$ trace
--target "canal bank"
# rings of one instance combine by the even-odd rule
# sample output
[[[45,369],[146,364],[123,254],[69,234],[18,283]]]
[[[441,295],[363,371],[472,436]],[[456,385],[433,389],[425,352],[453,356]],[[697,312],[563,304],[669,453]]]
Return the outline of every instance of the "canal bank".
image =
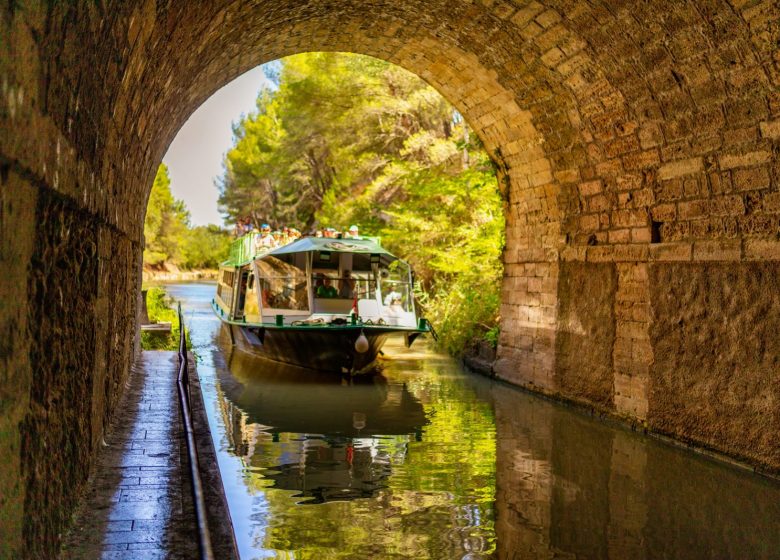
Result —
[[[190,270],[179,270],[178,268],[159,270],[148,268],[144,268],[142,272],[142,280],[144,284],[153,284],[182,282],[203,281],[216,280],[218,271],[214,269]]]

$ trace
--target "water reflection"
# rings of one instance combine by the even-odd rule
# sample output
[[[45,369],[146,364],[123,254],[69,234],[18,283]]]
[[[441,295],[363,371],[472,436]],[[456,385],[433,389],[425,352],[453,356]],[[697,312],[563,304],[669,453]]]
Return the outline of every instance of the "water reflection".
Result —
[[[427,422],[422,405],[409,391],[406,384],[391,383],[380,373],[349,378],[327,373],[321,373],[264,359],[232,348],[221,339],[221,347],[227,356],[229,371],[222,372],[219,378],[221,387],[226,397],[246,414],[249,422],[261,424],[276,432],[294,432],[338,435],[348,437],[360,437],[374,435],[397,435],[415,433],[419,436],[421,429]]]
[[[269,447],[279,446],[284,433],[302,434],[285,445],[280,457],[283,462],[259,470],[272,488],[296,491],[295,498],[307,498],[298,504],[309,504],[374,497],[391,471],[391,458],[372,436],[411,435],[418,440],[427,421],[422,404],[412,396],[405,384],[392,384],[380,373],[351,378],[307,370],[257,357],[230,347],[223,336],[220,345],[226,355],[229,369],[218,376],[226,399],[223,403],[225,423],[229,428],[228,438],[232,452],[262,466],[263,460],[252,461],[255,455],[261,457],[269,454]],[[395,453],[394,461],[403,461],[405,450],[402,445]]]
[[[227,366],[216,370],[219,387],[219,405],[229,452],[247,465],[242,477],[250,494],[263,494],[264,508],[254,512],[252,555],[311,557],[382,558],[389,557],[430,558],[491,557],[494,547],[492,514],[494,449],[493,438],[476,443],[472,435],[490,433],[493,420],[489,407],[475,399],[466,386],[431,384],[428,376],[419,376],[419,355],[409,354],[409,360],[394,360],[388,369],[392,375],[380,373],[349,379],[278,364],[232,348],[224,336],[219,345]],[[449,394],[445,399],[440,393],[444,386]]]
[[[325,440],[309,439],[302,439],[300,449],[297,453],[292,453],[285,458],[288,462],[269,468],[263,475],[273,482],[273,488],[298,491],[293,497],[298,498],[302,497],[309,498],[297,504],[316,504],[332,501],[374,497],[381,486],[381,482],[392,474],[388,457],[377,456],[374,446],[351,440],[335,441],[329,438]]]
[[[497,513],[498,557],[503,558],[599,558],[620,559],[667,558],[780,558],[780,488],[776,484],[622,429],[616,429],[536,398],[499,387],[491,391],[497,422]]]
[[[171,288],[191,315],[192,337],[202,358],[199,367],[215,440],[222,443],[219,462],[243,558],[557,558],[632,559],[671,558],[780,558],[780,485],[619,428],[614,428],[568,409],[478,376],[464,374],[454,360],[426,350],[424,344],[407,351],[399,341],[385,346],[391,357],[381,375],[349,384],[339,378],[286,374],[214,345],[220,327],[207,308],[213,290],[188,285]]]

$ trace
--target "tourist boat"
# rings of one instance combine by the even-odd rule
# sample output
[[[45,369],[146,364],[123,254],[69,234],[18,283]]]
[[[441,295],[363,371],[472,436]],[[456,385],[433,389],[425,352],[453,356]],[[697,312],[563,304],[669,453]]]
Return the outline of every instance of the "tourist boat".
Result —
[[[393,334],[402,334],[408,347],[420,334],[432,331],[429,323],[416,315],[413,296],[413,274],[408,264],[385,250],[376,240],[305,237],[283,246],[271,249],[261,247],[261,234],[253,233],[237,239],[231,247],[230,259],[220,266],[216,296],[212,302],[213,309],[228,331],[232,343],[240,348],[273,360],[313,369],[353,374],[365,371],[373,365],[387,337]]]

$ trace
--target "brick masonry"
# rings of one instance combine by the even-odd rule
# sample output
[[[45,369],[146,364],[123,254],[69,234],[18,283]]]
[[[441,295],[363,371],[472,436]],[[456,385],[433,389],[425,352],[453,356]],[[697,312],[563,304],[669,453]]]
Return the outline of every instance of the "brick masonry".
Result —
[[[659,328],[671,316],[661,270],[675,270],[674,281],[711,295],[701,301],[727,301],[733,280],[758,291],[755,299],[766,303],[756,321],[775,321],[780,231],[780,104],[779,11],[775,0],[707,0],[702,2],[553,0],[365,0],[288,0],[270,5],[224,0],[197,5],[162,0],[6,3],[0,10],[0,179],[3,264],[0,363],[0,454],[10,465],[0,475],[0,538],[10,555],[56,549],[75,496],[82,487],[102,431],[129,371],[134,342],[132,296],[136,292],[145,202],[157,164],[185,119],[216,89],[257,64],[296,52],[319,49],[359,52],[397,63],[426,79],[465,115],[495,161],[506,202],[507,233],[501,338],[495,370],[501,378],[548,393],[588,402],[693,443],[719,449],[768,469],[778,470],[777,448],[754,448],[761,437],[697,430],[698,414],[721,396],[713,391],[698,392],[679,409],[654,408],[657,382],[673,374],[677,362],[655,359],[659,348],[668,348],[672,334]],[[733,374],[774,403],[772,418],[777,418],[778,392],[760,393],[767,359],[744,351],[744,338],[725,336],[737,309],[712,306],[687,319],[691,335],[674,340],[680,361],[706,347],[745,360]],[[599,365],[598,392],[580,391],[587,372],[577,371],[576,347],[564,326],[577,324],[577,313],[592,309],[614,326],[589,329]],[[777,427],[750,407],[733,407],[743,426]],[[66,475],[44,509],[35,506],[49,476]],[[49,442],[66,443],[62,454],[49,455],[38,439],[44,432]],[[740,266],[741,280],[719,273],[725,262]],[[570,300],[575,286],[588,286],[582,303]],[[767,328],[749,333],[772,349]],[[612,369],[612,396],[605,394],[604,368]],[[45,353],[54,347],[64,349],[63,360]],[[588,269],[608,283],[586,279]],[[45,333],[41,321],[62,329]],[[688,420],[670,424],[669,413]],[[45,269],[53,254],[59,266]]]

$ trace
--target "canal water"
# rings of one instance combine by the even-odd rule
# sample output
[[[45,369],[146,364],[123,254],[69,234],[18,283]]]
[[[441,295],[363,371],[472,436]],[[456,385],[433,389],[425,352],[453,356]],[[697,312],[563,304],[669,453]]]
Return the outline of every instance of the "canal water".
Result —
[[[241,559],[262,558],[441,558],[535,558],[651,559],[780,558],[780,485],[621,428],[614,428],[577,412],[463,370],[454,360],[430,350],[424,343],[407,350],[399,343],[389,343],[381,374],[353,381],[291,370],[232,351],[209,307],[216,286],[208,283],[168,284],[167,291],[182,304],[191,336]]]

